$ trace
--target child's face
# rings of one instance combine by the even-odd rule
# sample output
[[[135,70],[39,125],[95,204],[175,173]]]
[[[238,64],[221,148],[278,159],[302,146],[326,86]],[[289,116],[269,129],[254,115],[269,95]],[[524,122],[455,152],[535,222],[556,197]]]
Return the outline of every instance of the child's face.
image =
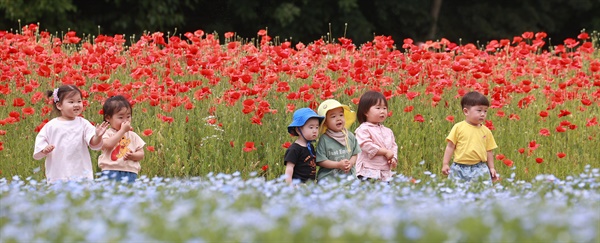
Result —
[[[466,121],[472,125],[478,125],[483,123],[484,122],[487,115],[488,106],[479,105],[477,106],[473,106],[469,108],[465,108],[464,107],[463,112],[466,117]]]
[[[57,109],[61,112],[61,117],[68,120],[73,120],[74,118],[82,114],[83,108],[83,102],[81,97],[77,92],[76,95],[67,96],[62,100],[56,104]]]
[[[131,121],[131,110],[128,109],[124,107],[107,119],[113,129],[118,131],[121,127],[121,124],[126,121]]]
[[[388,111],[387,107],[384,102],[380,100],[378,103],[370,107],[366,114],[365,114],[367,122],[374,123],[376,124],[384,122],[387,117]]]
[[[326,120],[325,124],[329,130],[331,130],[335,132],[340,132],[344,129],[345,125],[344,109],[341,107],[339,107],[334,109],[330,110],[326,113]]]
[[[305,139],[310,141],[315,140],[317,139],[319,128],[319,120],[316,118],[310,118],[304,125],[304,126],[298,128],[301,132]]]

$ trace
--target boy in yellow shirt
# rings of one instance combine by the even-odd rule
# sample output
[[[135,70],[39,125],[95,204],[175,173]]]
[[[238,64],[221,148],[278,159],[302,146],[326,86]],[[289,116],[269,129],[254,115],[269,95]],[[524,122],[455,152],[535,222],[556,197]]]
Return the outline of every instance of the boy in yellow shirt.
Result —
[[[485,181],[497,181],[497,175],[494,165],[493,150],[498,147],[489,128],[482,124],[486,119],[489,102],[485,96],[478,92],[473,91],[464,95],[461,100],[461,104],[462,110],[465,116],[465,120],[454,125],[446,139],[447,143],[443,159],[442,173],[449,176],[454,179],[469,181],[473,180],[477,180],[481,177]],[[454,163],[450,166],[448,165],[453,155]]]

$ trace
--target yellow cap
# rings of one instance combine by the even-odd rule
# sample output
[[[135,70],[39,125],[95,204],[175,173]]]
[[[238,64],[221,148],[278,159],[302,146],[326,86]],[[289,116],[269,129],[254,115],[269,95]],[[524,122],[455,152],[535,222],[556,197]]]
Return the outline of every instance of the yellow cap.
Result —
[[[326,118],[321,122],[321,126],[319,130],[321,134],[326,132],[327,128],[325,124],[327,119],[326,113],[330,110],[332,110],[341,107],[344,109],[345,127],[347,130],[356,120],[356,113],[350,110],[350,107],[346,105],[342,105],[341,103],[336,100],[332,99],[328,99],[321,103],[318,108],[318,115]]]

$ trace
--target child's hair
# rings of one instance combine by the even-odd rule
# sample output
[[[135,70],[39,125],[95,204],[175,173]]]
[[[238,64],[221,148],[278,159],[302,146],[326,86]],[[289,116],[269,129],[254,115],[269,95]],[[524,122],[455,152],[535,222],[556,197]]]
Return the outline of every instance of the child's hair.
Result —
[[[62,113],[58,110],[57,106],[57,103],[61,103],[64,99],[78,95],[83,98],[82,92],[74,85],[63,85],[53,90],[50,90],[46,91],[46,96],[53,100],[53,109],[55,114],[59,115]]]
[[[357,117],[359,123],[363,123],[367,121],[366,116],[366,114],[372,106],[374,106],[381,102],[387,107],[389,106],[385,97],[382,93],[375,91],[370,90],[372,91],[368,91],[362,95],[360,99],[358,104]]]
[[[464,95],[461,100],[461,108],[469,108],[473,106],[477,106],[481,105],[490,107],[489,106],[490,104],[487,98],[482,94],[476,91],[471,91]]]
[[[126,108],[127,110],[132,111],[132,108],[130,103],[121,95],[116,95],[118,96],[113,96],[107,99],[104,104],[103,107],[103,112],[104,120],[106,121],[116,113],[120,111],[122,108]]]

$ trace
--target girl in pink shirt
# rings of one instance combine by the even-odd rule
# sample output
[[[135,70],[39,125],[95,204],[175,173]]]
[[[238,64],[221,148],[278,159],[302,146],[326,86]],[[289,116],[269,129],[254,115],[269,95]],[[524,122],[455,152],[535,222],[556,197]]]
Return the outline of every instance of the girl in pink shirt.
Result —
[[[357,159],[356,166],[357,178],[364,180],[372,180],[389,181],[393,175],[391,169],[397,167],[397,155],[398,147],[395,141],[395,137],[392,130],[386,127],[382,124],[386,119],[388,115],[388,106],[385,97],[382,93],[374,91],[369,91],[361,96],[358,105],[357,118],[360,125],[355,131],[355,135],[361,149]]]
[[[54,107],[54,111],[60,115],[45,124],[36,137],[33,158],[39,160],[46,157],[45,164],[45,172],[48,183],[59,181],[77,180],[84,179],[93,179],[93,172],[90,154],[88,148],[95,150],[101,149],[103,144],[102,136],[106,131],[109,125],[106,121],[95,127],[87,120],[81,117],[83,109],[82,93],[75,85],[64,85],[46,93],[52,99],[52,103]]]

